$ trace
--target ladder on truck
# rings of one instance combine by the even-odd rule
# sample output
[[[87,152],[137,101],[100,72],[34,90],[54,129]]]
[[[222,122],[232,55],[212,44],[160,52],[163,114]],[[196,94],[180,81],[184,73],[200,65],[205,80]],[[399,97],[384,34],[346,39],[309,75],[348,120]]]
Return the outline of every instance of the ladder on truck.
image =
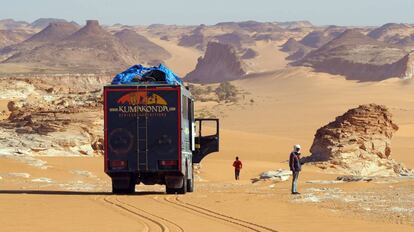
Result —
[[[137,150],[138,156],[137,160],[138,170],[148,170],[148,115],[145,113],[139,113],[138,111],[137,122]],[[146,84],[144,89],[137,87],[137,91],[142,90],[144,91],[147,97],[144,99],[145,103],[144,106],[147,106],[148,96],[148,92]]]

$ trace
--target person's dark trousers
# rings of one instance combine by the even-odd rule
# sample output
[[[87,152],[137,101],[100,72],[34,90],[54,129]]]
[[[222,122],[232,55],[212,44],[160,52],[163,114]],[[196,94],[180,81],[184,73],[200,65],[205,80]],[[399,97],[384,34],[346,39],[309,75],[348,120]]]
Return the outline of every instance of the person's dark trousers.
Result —
[[[295,193],[299,191],[297,191],[298,183],[299,172],[292,171],[292,193]]]
[[[235,169],[235,179],[238,180],[239,180],[239,178],[240,170]]]

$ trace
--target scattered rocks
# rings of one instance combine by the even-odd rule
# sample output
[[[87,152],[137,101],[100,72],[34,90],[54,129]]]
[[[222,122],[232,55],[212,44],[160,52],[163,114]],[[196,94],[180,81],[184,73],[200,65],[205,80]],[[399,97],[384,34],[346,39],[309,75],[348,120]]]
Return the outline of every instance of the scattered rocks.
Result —
[[[28,173],[7,173],[6,176],[10,177],[25,178],[30,178],[31,175]]]
[[[357,182],[362,181],[369,182],[373,180],[373,178],[366,177],[360,176],[355,176],[349,175],[347,176],[339,176],[336,178],[338,181],[351,182]]]
[[[88,171],[82,170],[72,170],[71,173],[82,176],[86,177],[95,178],[97,178],[95,177],[97,176],[92,173]]]
[[[266,180],[270,180],[274,182],[278,182],[287,181],[292,174],[291,171],[282,169],[279,169],[275,171],[267,171],[260,174],[258,178],[255,178],[251,179],[252,183],[257,183],[255,182]]]
[[[306,183],[313,184],[327,185],[332,184],[336,184],[343,183],[343,181],[339,180],[308,180],[310,181],[306,181]]]
[[[409,175],[412,171],[390,158],[391,152],[391,139],[394,132],[398,130],[398,126],[392,121],[392,115],[385,106],[371,104],[369,105],[362,105],[357,108],[350,110],[343,115],[336,118],[336,120],[321,128],[317,131],[310,151],[312,155],[308,157],[304,157],[302,161],[312,163],[324,169],[334,170],[341,173],[358,176],[384,176]]]
[[[53,181],[49,178],[41,177],[43,178],[36,178],[31,180],[32,182],[45,183],[52,183]]]

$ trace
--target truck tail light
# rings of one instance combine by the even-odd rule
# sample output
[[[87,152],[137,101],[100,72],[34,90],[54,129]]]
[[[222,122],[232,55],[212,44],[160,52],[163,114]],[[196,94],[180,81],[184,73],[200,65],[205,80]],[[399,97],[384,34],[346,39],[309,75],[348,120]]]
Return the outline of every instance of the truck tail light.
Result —
[[[169,170],[173,170],[178,168],[178,161],[176,160],[159,160],[158,163],[158,165],[160,169]]]
[[[110,168],[113,169],[124,169],[128,167],[128,161],[120,160],[111,160],[110,163]]]

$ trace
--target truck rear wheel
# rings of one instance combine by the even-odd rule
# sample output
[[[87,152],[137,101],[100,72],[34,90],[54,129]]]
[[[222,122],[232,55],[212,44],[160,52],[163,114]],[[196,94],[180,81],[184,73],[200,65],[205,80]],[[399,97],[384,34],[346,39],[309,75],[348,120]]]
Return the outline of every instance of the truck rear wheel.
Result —
[[[133,194],[135,191],[135,187],[136,183],[135,178],[131,177],[129,178],[112,178],[112,193],[115,194]]]
[[[186,175],[182,177],[183,179],[183,184],[181,188],[177,189],[177,193],[180,194],[185,194],[187,191],[187,179]]]
[[[187,191],[187,181],[186,176],[183,176],[181,181],[179,182],[182,182],[182,187],[178,188],[172,188],[167,186],[169,185],[166,185],[166,193],[169,194],[176,194],[174,193],[181,194],[185,194]]]

